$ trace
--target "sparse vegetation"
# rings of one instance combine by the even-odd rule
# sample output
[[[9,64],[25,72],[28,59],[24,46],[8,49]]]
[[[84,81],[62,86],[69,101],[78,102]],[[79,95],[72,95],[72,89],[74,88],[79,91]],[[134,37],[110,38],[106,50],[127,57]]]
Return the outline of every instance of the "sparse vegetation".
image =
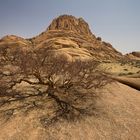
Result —
[[[97,37],[98,42],[99,41],[102,41],[102,38],[101,37]]]
[[[124,71],[128,71],[128,69],[124,68]]]
[[[0,130],[0,140],[17,140],[21,139],[26,140],[60,140],[87,139],[91,140],[98,139],[117,140],[136,139],[140,139],[140,133],[139,129],[140,123],[140,96],[139,92],[140,88],[140,74],[140,63],[139,59],[131,55],[123,55],[113,48],[112,44],[102,41],[101,37],[96,37],[90,30],[87,23],[82,19],[78,19],[72,16],[65,15],[55,19],[46,31],[30,39],[26,39],[12,35],[3,37],[0,41]]]
[[[7,77],[1,70],[0,77],[1,75],[0,86],[0,104],[1,114],[4,114],[9,111],[13,113],[8,113],[8,120],[14,113],[22,110],[26,112],[30,111],[34,108],[40,108],[46,100],[50,99],[55,102],[56,106],[54,110],[53,116],[49,117],[45,117],[41,118],[41,122],[44,122],[45,125],[56,121],[60,118],[64,118],[68,120],[74,120],[78,117],[82,117],[86,115],[93,115],[96,109],[95,104],[98,96],[94,89],[99,88],[105,85],[109,82],[108,78],[100,73],[96,68],[98,66],[98,62],[92,61],[83,62],[81,61],[68,62],[63,58],[55,59],[51,57],[51,51],[47,52],[41,52],[43,53],[35,52],[18,52],[18,54],[14,55],[14,59],[4,59],[5,62],[9,62],[13,64],[17,69],[16,73],[11,71]],[[27,90],[23,91],[19,89],[24,87],[23,83],[28,85],[34,91]],[[15,103],[16,101],[19,105],[15,107],[10,106],[6,109],[3,109],[3,106],[8,105]],[[41,105],[38,104],[38,98],[41,103]],[[33,81],[31,77],[35,79]],[[40,89],[45,88],[42,90]]]

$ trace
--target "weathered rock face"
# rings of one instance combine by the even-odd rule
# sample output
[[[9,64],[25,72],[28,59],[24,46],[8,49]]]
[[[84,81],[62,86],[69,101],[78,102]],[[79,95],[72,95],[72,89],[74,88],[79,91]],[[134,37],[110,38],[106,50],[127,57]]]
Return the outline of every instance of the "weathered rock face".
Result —
[[[20,54],[25,52],[29,50],[31,49],[29,48],[33,45],[30,43],[31,42],[23,38],[15,36],[16,35],[11,35],[3,37],[0,41],[0,66],[1,64],[6,66],[8,63],[8,65],[10,64],[11,66],[11,62],[9,61],[14,60],[16,59],[14,58],[17,58]]]
[[[114,49],[111,44],[105,42],[99,37],[96,38],[91,32],[88,25],[82,18],[77,18],[72,16],[66,15],[62,15],[64,16],[60,16],[52,21],[52,22],[45,32],[43,32],[39,35],[33,38],[27,39],[26,39],[12,35],[8,36],[5,37],[0,40],[0,45],[1,49],[4,48],[10,50],[10,51],[14,49],[17,50],[21,49],[22,50],[32,50],[39,51],[39,53],[43,52],[47,50],[51,50],[52,56],[56,57],[63,57],[67,58],[68,61],[74,61],[78,59],[79,60],[85,61],[90,59],[103,60],[113,60],[120,59],[122,58],[122,54]]]
[[[70,30],[75,32],[76,33],[88,35],[92,35],[92,34],[87,23],[81,18],[78,18],[78,19],[73,16],[64,15],[62,16],[57,17],[59,18],[54,19],[48,28],[47,31],[52,30]]]
[[[35,45],[37,50],[41,48],[43,51],[47,49],[51,49],[51,51],[54,51],[55,56],[56,54],[60,56],[63,55],[67,56],[69,59],[67,60],[74,60],[78,59],[83,60],[93,59],[100,60],[113,60],[120,59],[122,58],[122,54],[114,49],[111,44],[105,42],[99,37],[96,38],[91,32],[87,23],[81,18],[76,18],[72,16],[66,15],[62,15],[64,16],[60,16],[52,21],[52,22],[45,32],[43,32],[39,35],[34,38],[30,39],[34,44]]]
[[[6,46],[13,47],[18,47],[22,49],[23,47],[27,47],[31,45],[30,41],[27,40],[21,37],[20,37],[13,35],[6,35],[8,36],[4,36],[4,37],[0,39],[0,47]]]
[[[140,60],[140,52],[131,52],[133,53],[126,54],[126,58],[127,57],[131,59]]]

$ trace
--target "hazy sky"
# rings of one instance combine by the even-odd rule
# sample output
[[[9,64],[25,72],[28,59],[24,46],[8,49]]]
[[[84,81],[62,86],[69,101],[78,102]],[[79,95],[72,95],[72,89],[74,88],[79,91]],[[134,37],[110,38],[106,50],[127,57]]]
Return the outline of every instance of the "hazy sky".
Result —
[[[0,38],[8,34],[12,34],[20,36],[27,38],[32,37],[40,33],[45,30],[52,20],[54,18],[62,14],[69,14],[78,17],[83,17],[89,24],[91,30],[96,36],[100,36],[105,41],[109,42],[118,50],[124,53],[130,52],[135,50],[136,51],[140,51],[140,0],[0,0]]]

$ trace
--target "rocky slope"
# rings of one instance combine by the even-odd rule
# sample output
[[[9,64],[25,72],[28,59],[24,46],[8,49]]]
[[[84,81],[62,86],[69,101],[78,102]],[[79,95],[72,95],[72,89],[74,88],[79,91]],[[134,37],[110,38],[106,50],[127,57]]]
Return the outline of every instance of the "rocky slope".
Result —
[[[13,47],[17,47],[23,49],[33,49],[33,47],[35,51],[40,51],[50,50],[54,56],[63,57],[65,57],[68,61],[72,61],[77,59],[84,60],[84,61],[89,59],[108,60],[113,60],[120,59],[122,58],[122,54],[114,49],[111,44],[105,42],[99,37],[95,37],[95,35],[91,33],[91,32],[87,23],[81,18],[76,18],[72,16],[66,15],[62,15],[64,16],[59,16],[58,18],[54,19],[45,32],[43,32],[39,35],[30,39],[24,39],[20,37],[13,36],[7,36],[1,39],[0,42],[0,46],[4,47],[5,46],[12,50]]]
[[[38,49],[41,48],[49,48],[53,51],[58,55],[65,55],[69,60],[78,59],[82,59],[84,60],[92,58],[100,60],[107,59],[118,59],[122,57],[121,53],[120,53],[113,48],[112,45],[101,40],[101,38],[96,38],[91,32],[87,23],[81,18],[76,18],[72,16],[64,15],[53,20],[49,27],[48,27],[46,31],[32,39],[31,38],[32,41]]]
[[[126,75],[128,74],[135,73],[139,74],[140,63],[129,58],[123,55],[112,47],[112,45],[103,41],[100,37],[96,37],[90,30],[88,24],[81,18],[77,18],[67,15],[63,15],[53,20],[49,27],[43,32],[37,36],[29,39],[25,39],[17,36],[12,35],[3,37],[0,41],[0,131],[0,140],[79,140],[83,139],[92,140],[127,140],[129,139],[140,140],[140,105],[139,78],[131,78],[119,77],[120,74]],[[125,85],[120,83],[125,83]]]
[[[29,41],[23,38],[13,35],[8,35],[0,39],[0,48],[8,47],[12,49],[13,48],[25,49],[26,48],[27,49],[31,44]]]
[[[72,121],[68,122],[64,120],[59,121],[55,124],[45,127],[47,128],[42,127],[40,121],[40,117],[52,112],[53,108],[52,107],[53,103],[48,97],[47,102],[43,102],[44,109],[36,108],[37,109],[32,108],[32,110],[26,114],[20,113],[22,114],[13,114],[15,115],[8,120],[8,112],[10,115],[10,110],[6,112],[7,114],[6,118],[1,118],[0,123],[0,139],[3,140],[48,140],[79,140],[83,139],[90,140],[115,140],[139,140],[140,136],[140,92],[133,89],[124,85],[118,83],[114,83],[102,89],[102,93],[96,107],[97,107],[96,114],[95,116],[90,116],[78,121]],[[17,103],[14,103],[16,107]]]
[[[140,60],[140,52],[133,52],[125,55],[127,56],[125,57],[129,57],[127,58],[135,60]]]

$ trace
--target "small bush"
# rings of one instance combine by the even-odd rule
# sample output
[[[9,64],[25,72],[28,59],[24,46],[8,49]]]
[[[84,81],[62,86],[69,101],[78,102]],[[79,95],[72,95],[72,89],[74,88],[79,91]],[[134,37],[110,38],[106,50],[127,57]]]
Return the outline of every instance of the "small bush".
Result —
[[[124,71],[128,71],[128,69],[124,69]]]

